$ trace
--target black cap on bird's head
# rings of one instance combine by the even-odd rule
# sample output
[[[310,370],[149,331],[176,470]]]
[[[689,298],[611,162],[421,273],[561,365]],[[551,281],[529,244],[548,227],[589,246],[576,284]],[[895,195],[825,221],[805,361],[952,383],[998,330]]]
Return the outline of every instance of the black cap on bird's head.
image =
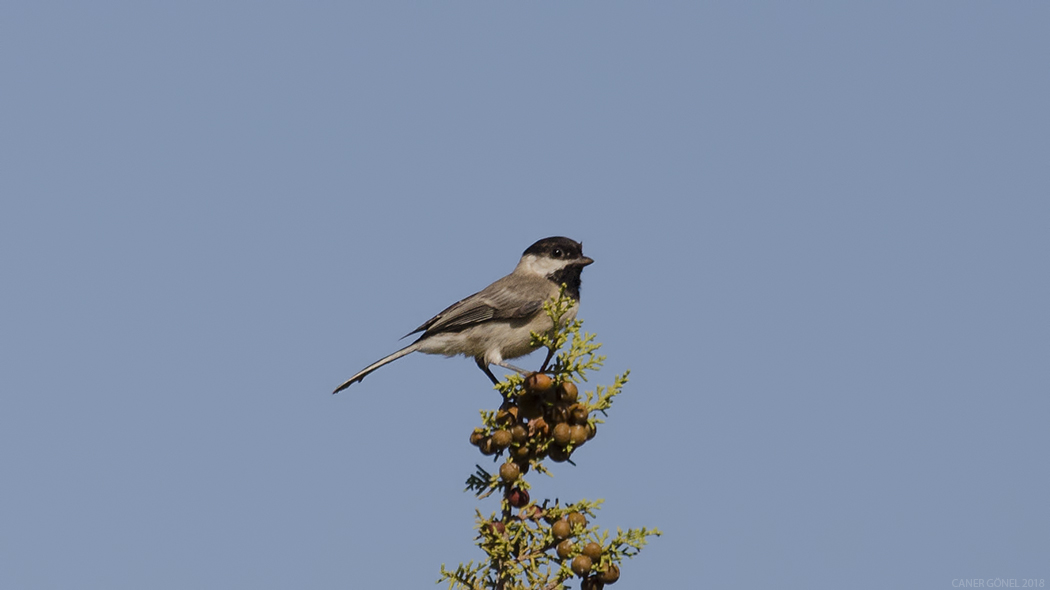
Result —
[[[530,255],[541,256],[555,259],[572,260],[578,261],[578,266],[585,266],[594,262],[590,258],[583,256],[582,249],[582,243],[578,242],[566,237],[550,237],[539,240],[532,245],[523,252],[523,256]]]

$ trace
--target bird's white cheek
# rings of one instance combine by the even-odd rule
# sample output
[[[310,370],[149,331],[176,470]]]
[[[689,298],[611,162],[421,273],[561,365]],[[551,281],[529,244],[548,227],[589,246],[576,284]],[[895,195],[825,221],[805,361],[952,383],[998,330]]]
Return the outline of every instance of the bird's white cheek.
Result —
[[[530,254],[523,257],[520,261],[516,270],[522,272],[536,276],[544,277],[555,272],[565,266],[565,262],[545,257],[539,257]]]

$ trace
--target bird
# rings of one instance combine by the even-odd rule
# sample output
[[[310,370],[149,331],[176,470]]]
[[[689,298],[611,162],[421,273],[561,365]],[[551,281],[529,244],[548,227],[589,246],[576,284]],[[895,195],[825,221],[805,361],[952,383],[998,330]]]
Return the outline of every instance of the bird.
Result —
[[[478,366],[495,385],[500,383],[488,366],[495,365],[523,374],[528,372],[505,362],[531,353],[536,347],[531,345],[531,334],[549,331],[553,326],[543,307],[545,302],[557,298],[563,285],[573,304],[561,320],[568,323],[575,318],[579,303],[582,269],[595,261],[583,255],[582,244],[566,237],[556,236],[538,240],[526,249],[512,272],[481,290],[451,305],[402,338],[423,332],[416,340],[407,346],[369,365],[348,379],[332,392],[337,393],[360,381],[377,369],[414,352],[443,355],[449,357],[460,355],[473,358]]]

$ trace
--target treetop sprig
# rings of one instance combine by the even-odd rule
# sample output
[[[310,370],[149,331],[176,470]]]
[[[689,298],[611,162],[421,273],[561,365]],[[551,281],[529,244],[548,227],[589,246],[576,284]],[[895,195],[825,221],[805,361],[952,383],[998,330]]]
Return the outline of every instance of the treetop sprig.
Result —
[[[471,432],[470,442],[500,465],[494,473],[478,465],[465,486],[482,500],[499,492],[500,508],[488,516],[475,512],[476,541],[487,557],[478,563],[471,561],[450,571],[442,564],[440,582],[448,582],[450,590],[564,590],[575,576],[580,580],[580,590],[598,590],[619,580],[621,562],[636,555],[651,537],[662,533],[652,528],[620,529],[613,535],[591,524],[603,500],[582,500],[567,504],[546,499],[541,502],[529,498],[531,487],[524,477],[531,471],[552,475],[545,461],[574,463],[571,457],[596,436],[598,424],[603,423],[614,400],[627,383],[629,371],[615,377],[611,386],[598,386],[581,394],[576,384],[586,381],[587,372],[600,369],[606,357],[596,354],[601,345],[595,341],[595,335],[583,332],[581,320],[564,321],[577,301],[566,295],[563,287],[560,296],[543,305],[553,327],[547,333],[532,333],[532,345],[547,347],[548,353],[540,371],[525,376],[512,374],[496,386],[503,400],[497,410],[481,410],[481,425]]]

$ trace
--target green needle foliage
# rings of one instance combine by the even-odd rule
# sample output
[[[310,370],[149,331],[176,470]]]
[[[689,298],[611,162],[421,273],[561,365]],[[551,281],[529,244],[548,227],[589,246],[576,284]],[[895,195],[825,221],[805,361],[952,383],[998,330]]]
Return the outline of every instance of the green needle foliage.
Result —
[[[599,590],[620,579],[620,562],[637,554],[651,536],[662,534],[656,529],[617,529],[615,536],[591,524],[603,500],[582,500],[568,505],[546,499],[540,503],[529,498],[529,484],[523,477],[531,471],[552,476],[545,461],[574,463],[571,458],[574,451],[595,437],[600,423],[628,380],[628,372],[615,377],[612,385],[585,392],[581,400],[577,384],[586,381],[586,372],[600,369],[606,357],[596,354],[601,345],[594,342],[595,335],[581,332],[582,320],[563,321],[575,302],[563,292],[559,298],[544,305],[554,327],[548,333],[533,335],[533,345],[547,347],[549,354],[540,371],[525,377],[513,374],[496,386],[504,400],[498,411],[481,411],[481,426],[473,431],[469,440],[484,454],[503,461],[494,474],[478,465],[465,484],[480,500],[499,493],[501,509],[486,516],[476,510],[477,544],[487,556],[477,563],[470,561],[450,571],[442,565],[438,583],[447,582],[450,590],[567,590],[574,577],[579,579],[580,590]]]

